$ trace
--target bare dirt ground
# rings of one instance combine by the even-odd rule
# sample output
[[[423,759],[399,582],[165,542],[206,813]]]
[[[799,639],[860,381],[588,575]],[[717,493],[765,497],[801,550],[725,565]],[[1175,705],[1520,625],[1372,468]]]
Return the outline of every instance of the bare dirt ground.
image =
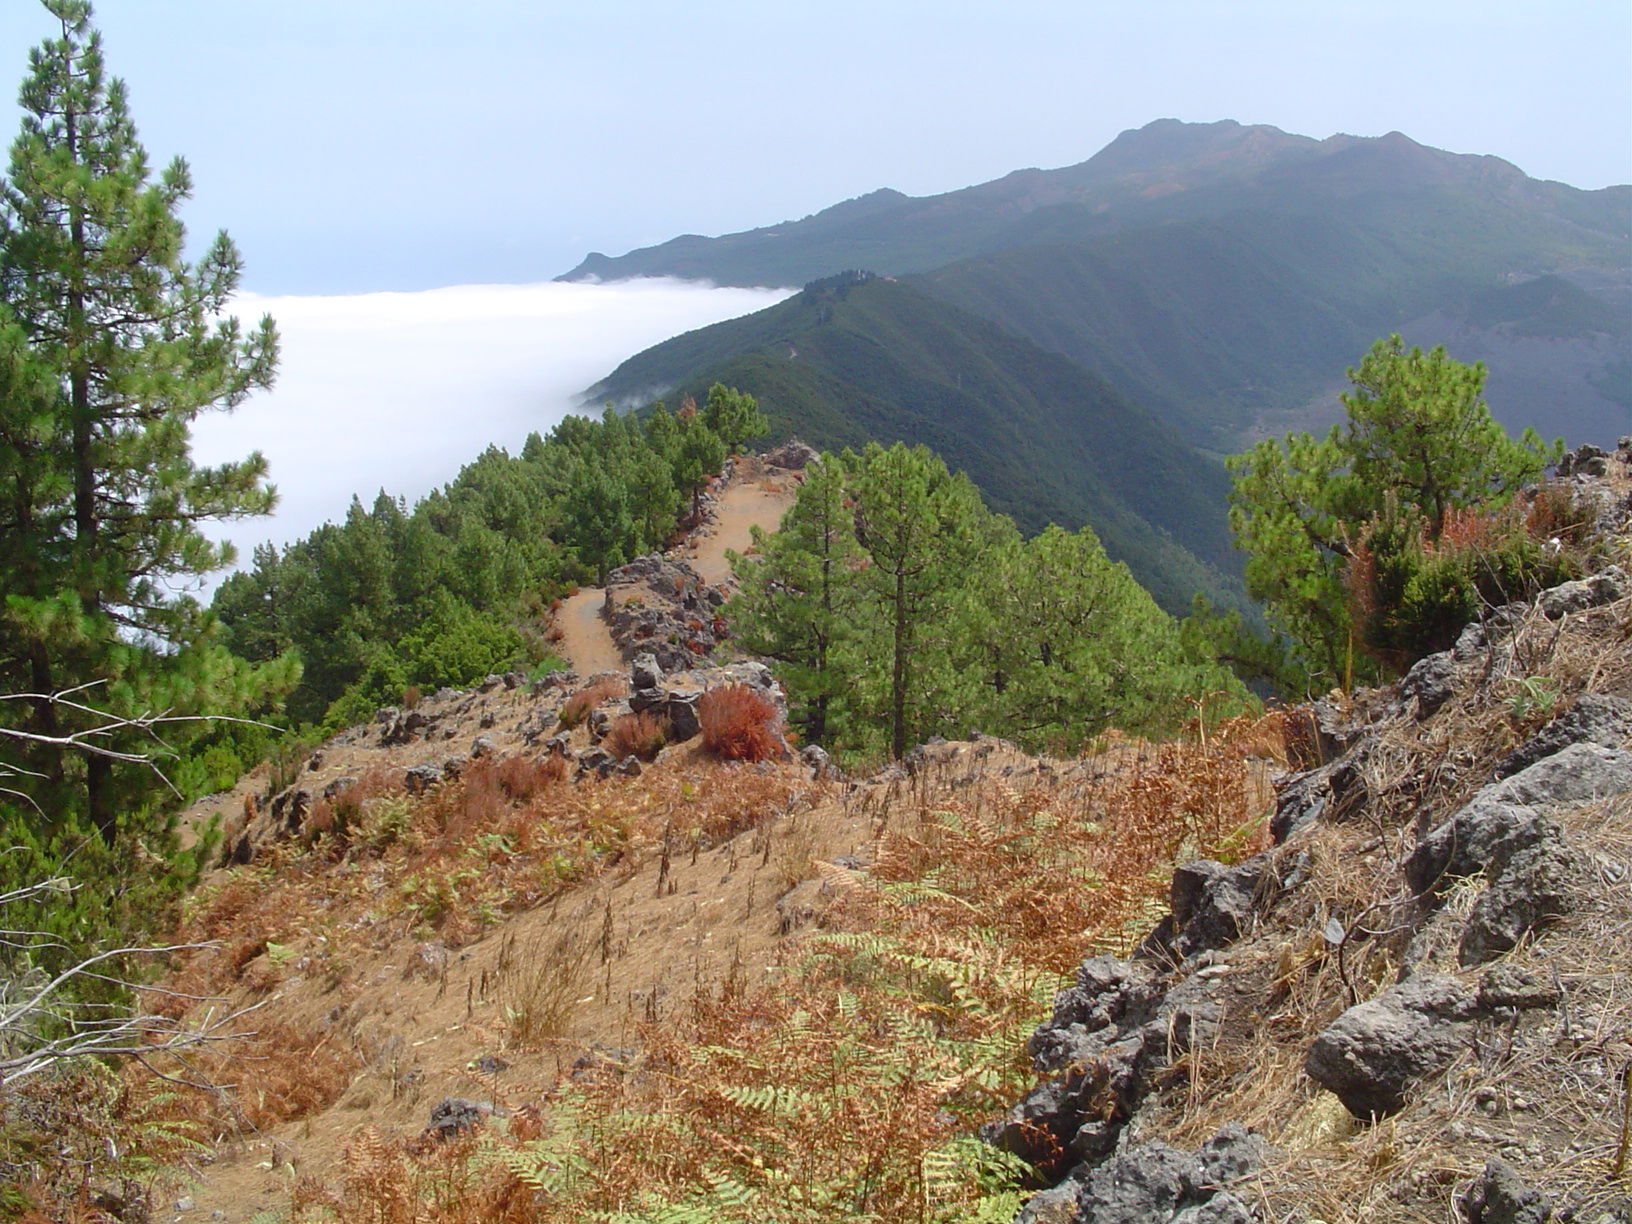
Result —
[[[744,463],[742,474],[728,486],[720,498],[710,525],[695,537],[681,555],[696,570],[706,583],[717,584],[727,581],[732,574],[726,551],[747,552],[752,542],[751,529],[756,526],[768,532],[775,531],[794,497],[795,486],[791,473],[762,474],[756,464]]]
[[[601,612],[606,593],[604,588],[583,588],[563,601],[553,622],[562,635],[555,648],[579,676],[586,677],[602,672],[623,670],[623,660]]]

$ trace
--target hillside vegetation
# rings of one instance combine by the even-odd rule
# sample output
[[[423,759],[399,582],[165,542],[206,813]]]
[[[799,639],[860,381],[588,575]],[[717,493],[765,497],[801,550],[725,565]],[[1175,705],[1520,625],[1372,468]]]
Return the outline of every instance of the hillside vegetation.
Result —
[[[1114,557],[1125,562],[1170,612],[1183,613],[1198,590],[1226,603],[1239,602],[1237,567],[1220,511],[1228,481],[1220,465],[1096,376],[975,316],[942,305],[910,285],[854,273],[822,281],[771,309],[675,338],[627,361],[592,394],[626,400],[650,385],[674,385],[680,395],[696,394],[714,380],[737,386],[758,398],[773,437],[794,434],[823,449],[859,448],[867,442],[925,444],[974,480],[994,509],[1011,516],[1030,534],[1053,522],[1070,529],[1090,524]]]

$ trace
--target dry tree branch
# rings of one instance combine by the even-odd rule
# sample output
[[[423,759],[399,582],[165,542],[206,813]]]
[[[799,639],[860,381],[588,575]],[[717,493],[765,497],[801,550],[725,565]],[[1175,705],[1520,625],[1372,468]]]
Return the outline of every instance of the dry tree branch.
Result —
[[[98,1015],[99,1011],[115,1010],[108,1004],[60,1001],[62,993],[77,980],[92,979],[138,991],[139,983],[100,971],[97,967],[126,956],[158,956],[216,946],[208,942],[109,949],[83,958],[40,985],[26,988],[15,999],[0,985],[0,1083],[9,1085],[61,1062],[93,1056],[130,1055],[145,1059],[156,1054],[175,1054],[247,1035],[233,1030],[237,1021],[261,1003],[216,1018],[212,1011],[200,1024],[186,1028],[167,1018],[126,1013]],[[27,900],[68,896],[76,886],[65,878],[56,878],[0,894],[0,906]],[[43,946],[36,932],[0,926],[0,938],[12,947],[35,948]],[[48,1020],[64,1023],[69,1030],[60,1037],[46,1038],[39,1031]]]

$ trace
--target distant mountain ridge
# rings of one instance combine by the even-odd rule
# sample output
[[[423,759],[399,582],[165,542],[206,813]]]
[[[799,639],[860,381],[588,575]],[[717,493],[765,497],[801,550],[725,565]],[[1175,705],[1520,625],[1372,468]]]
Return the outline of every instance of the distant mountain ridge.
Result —
[[[1623,251],[1631,236],[1632,186],[1590,192],[1532,179],[1500,158],[1445,152],[1418,144],[1398,132],[1374,138],[1337,135],[1319,141],[1265,125],[1247,126],[1228,120],[1203,125],[1164,119],[1123,133],[1087,161],[1055,170],[1020,169],[997,180],[929,197],[912,197],[884,188],[798,220],[713,238],[689,235],[613,258],[595,252],[559,279],[569,281],[654,276],[708,279],[723,285],[795,286],[849,267],[866,267],[885,275],[927,270],[970,256],[1017,246],[1083,240],[1125,229],[1248,208],[1320,203],[1323,211],[1382,193],[1396,197],[1447,189],[1475,190],[1512,208],[1553,216],[1561,227],[1579,229],[1583,255]]]
[[[1323,429],[1336,418],[1343,375],[1377,338],[1399,330],[1412,343],[1445,343],[1455,358],[1488,362],[1491,410],[1508,427],[1608,445],[1632,428],[1632,186],[1589,191],[1533,179],[1499,158],[1433,150],[1401,135],[1312,139],[1267,126],[1161,120],[1124,134],[1083,163],[1054,170],[1025,169],[961,190],[916,199],[884,188],[793,222],[712,238],[690,235],[614,258],[594,254],[561,279],[682,276],[731,285],[804,285],[807,290],[779,306],[670,340],[630,359],[585,394],[636,406],[724,381],[758,395],[779,434],[801,433],[820,445],[854,445],[865,439],[926,441],[969,472],[992,502],[1027,526],[1088,521],[1171,609],[1192,591],[1240,589],[1223,528],[1227,482],[1216,456],[1291,428]],[[1103,455],[1138,455],[1145,486]]]

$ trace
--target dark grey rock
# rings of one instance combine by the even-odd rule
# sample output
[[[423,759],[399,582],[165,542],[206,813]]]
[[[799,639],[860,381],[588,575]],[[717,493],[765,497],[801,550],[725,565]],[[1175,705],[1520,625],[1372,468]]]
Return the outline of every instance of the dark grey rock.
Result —
[[[1516,854],[1493,883],[1477,900],[1465,924],[1458,957],[1463,965],[1480,964],[1514,948],[1525,935],[1574,908],[1576,892],[1587,868],[1584,859],[1555,834]]]
[[[1225,1124],[1197,1153],[1202,1186],[1224,1187],[1234,1183],[1256,1170],[1263,1160],[1264,1146],[1262,1139],[1240,1123],[1233,1122]]]
[[[493,1115],[496,1111],[491,1104],[461,1098],[449,1097],[443,1099],[432,1110],[424,1133],[433,1134],[444,1140],[453,1138],[466,1131],[473,1129],[485,1118]]]
[[[498,750],[495,742],[488,735],[479,735],[472,743],[469,754],[471,760],[477,760],[496,755]]]
[[[1412,979],[1344,1012],[1315,1039],[1305,1059],[1305,1071],[1315,1081],[1336,1094],[1351,1113],[1360,1118],[1383,1117],[1399,1111],[1416,1081],[1444,1069],[1466,1045],[1470,1022],[1477,1014],[1477,1000],[1453,978],[1435,976]]]
[[[1468,1224],[1546,1224],[1552,1215],[1551,1199],[1540,1191],[1525,1184],[1516,1170],[1498,1157],[1489,1157],[1482,1175],[1462,1198],[1460,1205]]]
[[[1556,1006],[1561,998],[1559,989],[1549,980],[1538,974],[1509,965],[1496,965],[1485,972],[1481,980],[1478,995],[1479,1006],[1484,1010],[1545,1008]]]
[[[1172,1217],[1171,1224],[1254,1224],[1255,1218],[1251,1211],[1239,1198],[1228,1192],[1221,1192],[1210,1197],[1203,1203],[1183,1209]]]
[[[322,788],[321,797],[326,800],[332,799],[351,787],[357,785],[358,779],[354,776],[341,776],[333,779]]]
[[[1316,769],[1289,776],[1279,783],[1276,812],[1271,821],[1271,834],[1277,844],[1284,842],[1296,830],[1317,819],[1330,822],[1341,821],[1362,808],[1368,798],[1363,769],[1368,749],[1362,744],[1348,755]]]
[[[1014,1220],[1014,1224],[1073,1224],[1077,1221],[1078,1198],[1082,1186],[1074,1180],[1067,1180],[1059,1185],[1039,1192],[1029,1199]]]
[[[812,744],[802,749],[799,755],[804,764],[811,769],[815,778],[821,779],[833,776],[835,772],[829,754],[818,745]]]
[[[591,748],[578,755],[577,761],[580,772],[595,772],[605,776],[618,763],[611,753],[601,748]]]
[[[1419,720],[1427,718],[1437,711],[1454,693],[1455,660],[1451,651],[1443,651],[1421,658],[1408,670],[1400,685],[1399,694],[1402,701],[1415,703],[1416,716]]]
[[[662,710],[669,722],[672,742],[682,742],[700,734],[701,728],[698,706],[703,691],[699,689],[679,689],[670,692],[663,704]]]
[[[423,763],[409,768],[405,771],[403,781],[407,793],[416,795],[423,793],[442,780],[443,772],[440,766],[428,763]]]
[[[1583,693],[1570,710],[1555,719],[1523,745],[1501,761],[1495,769],[1495,777],[1504,779],[1525,769],[1573,744],[1594,744],[1607,749],[1618,749],[1632,734],[1632,700],[1595,693]]]
[[[1174,934],[1171,947],[1180,959],[1202,952],[1221,948],[1239,938],[1251,927],[1266,874],[1264,859],[1255,859],[1231,868],[1212,860],[1199,860],[1176,870],[1170,887]]]
[[[1601,746],[1595,742],[1570,744],[1483,790],[1475,799],[1488,798],[1508,803],[1537,806],[1586,802],[1632,791],[1632,753]]]
[[[1138,1146],[1112,1156],[1091,1173],[1079,1197],[1078,1221],[1087,1224],[1169,1224],[1196,1180],[1197,1170],[1195,1158],[1159,1141]]]
[[[463,776],[470,764],[470,758],[463,755],[454,755],[444,761],[441,768],[444,779],[452,780]]]
[[[791,470],[803,470],[812,464],[820,461],[820,453],[800,439],[791,439],[785,443],[764,455],[765,462],[769,465]]]
[[[1455,879],[1502,868],[1515,854],[1539,842],[1551,825],[1532,808],[1488,797],[1489,787],[1469,805],[1428,833],[1415,847],[1404,864],[1405,879],[1418,894],[1437,892]]]
[[[632,688],[637,692],[656,689],[661,685],[664,679],[664,673],[654,654],[648,651],[636,654],[631,669],[631,678]]]
[[[1619,566],[1611,566],[1585,579],[1562,584],[1542,593],[1539,599],[1539,605],[1544,615],[1550,619],[1557,619],[1571,612],[1583,611],[1620,600],[1627,595],[1629,587],[1627,575]]]

